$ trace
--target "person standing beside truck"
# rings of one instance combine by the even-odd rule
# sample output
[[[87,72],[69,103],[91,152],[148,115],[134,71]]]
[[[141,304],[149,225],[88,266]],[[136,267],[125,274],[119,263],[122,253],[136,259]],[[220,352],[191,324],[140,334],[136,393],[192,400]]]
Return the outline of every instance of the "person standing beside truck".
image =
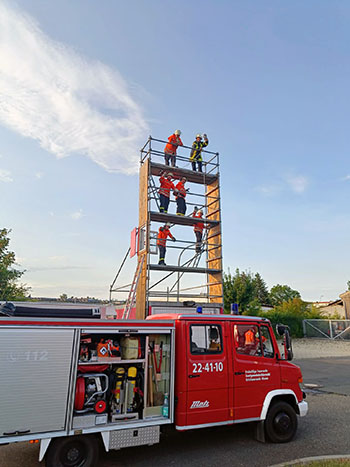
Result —
[[[208,146],[209,143],[207,135],[204,132],[203,137],[203,142],[202,140],[202,136],[201,134],[197,134],[195,140],[192,145],[191,155],[190,156],[190,160],[192,164],[192,170],[196,171],[196,162],[198,165],[198,171],[202,173],[202,164],[203,160],[202,157],[202,150],[203,148]]]
[[[181,131],[179,130],[175,130],[174,134],[168,137],[168,142],[165,147],[164,151],[165,157],[165,163],[168,167],[169,166],[171,160],[171,163],[172,167],[176,167],[176,155],[177,147],[179,146],[183,146],[183,144],[181,138],[180,139]]]
[[[159,252],[159,260],[158,265],[161,265],[166,266],[165,262],[166,246],[167,237],[170,237],[174,242],[176,241],[175,237],[171,234],[170,229],[170,224],[168,223],[163,226],[159,228],[159,230],[157,240],[157,244]]]

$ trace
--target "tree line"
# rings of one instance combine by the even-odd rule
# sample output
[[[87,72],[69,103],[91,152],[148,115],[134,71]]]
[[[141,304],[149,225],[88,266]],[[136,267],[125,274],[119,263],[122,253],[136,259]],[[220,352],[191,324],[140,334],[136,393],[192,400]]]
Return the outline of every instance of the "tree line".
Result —
[[[298,337],[303,337],[303,331],[302,323],[304,319],[319,319],[323,317],[320,311],[310,303],[303,301],[299,292],[286,285],[277,284],[269,290],[265,282],[259,273],[254,274],[249,271],[241,271],[237,268],[234,274],[229,273],[224,273],[223,281],[224,297],[224,308],[226,313],[230,313],[231,303],[237,303],[240,314],[252,316],[260,316],[269,319],[273,325],[280,323],[286,324],[290,327],[292,335]],[[270,310],[263,309],[264,306],[271,306]]]
[[[270,291],[262,277],[258,272],[254,274],[249,271],[241,271],[237,268],[234,274],[229,273],[224,273],[223,282],[225,311],[229,312],[232,303],[237,303],[241,313],[254,312],[264,306],[275,306],[280,305],[284,302],[287,302],[296,298],[301,299],[301,295],[297,290],[293,290],[290,286],[278,284],[272,287]]]

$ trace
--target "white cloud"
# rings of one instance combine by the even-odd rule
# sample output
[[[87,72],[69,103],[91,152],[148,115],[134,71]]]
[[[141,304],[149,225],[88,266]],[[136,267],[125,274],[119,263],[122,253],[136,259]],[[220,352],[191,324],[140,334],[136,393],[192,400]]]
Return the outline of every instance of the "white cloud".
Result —
[[[341,179],[341,180],[346,181],[350,180],[350,175],[346,175],[346,176]]]
[[[130,94],[125,81],[117,71],[99,62],[86,59],[68,47],[51,39],[42,32],[35,20],[2,0],[0,7],[0,29],[1,33],[0,50],[1,61],[0,76],[0,122],[22,135],[38,141],[43,148],[59,157],[75,154],[84,154],[108,171],[116,171],[130,174],[136,172],[138,167],[139,149],[149,131],[141,110]]]
[[[282,180],[278,181],[278,180],[274,182],[256,187],[256,190],[266,196],[274,196],[289,189],[298,194],[303,193],[306,189],[309,183],[307,177],[300,175],[294,176],[296,175],[289,175],[291,176],[282,177]]]
[[[287,182],[292,190],[296,193],[303,193],[307,187],[309,182],[308,183],[308,179],[304,176],[300,175],[296,176],[288,177]]]
[[[41,172],[37,172],[35,175],[35,176],[37,179],[41,179],[42,178],[44,174]]]
[[[70,217],[75,220],[77,220],[81,219],[84,215],[81,209],[75,212],[71,213]]]
[[[267,196],[272,196],[278,193],[282,190],[282,188],[281,184],[277,183],[275,184],[261,185],[256,188],[256,190],[263,194]]]
[[[13,182],[13,177],[12,179],[11,174],[8,170],[2,169],[0,169],[0,182]]]

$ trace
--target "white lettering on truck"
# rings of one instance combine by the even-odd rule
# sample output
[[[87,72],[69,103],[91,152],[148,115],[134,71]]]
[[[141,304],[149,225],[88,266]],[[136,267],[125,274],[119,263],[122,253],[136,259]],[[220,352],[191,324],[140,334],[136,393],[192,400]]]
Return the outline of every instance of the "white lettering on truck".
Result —
[[[207,400],[203,402],[201,401],[193,401],[191,407],[190,405],[190,409],[199,408],[205,408],[209,407],[210,404],[208,400]]]
[[[245,378],[247,382],[252,381],[264,381],[269,380],[270,376],[270,374],[269,370],[265,369],[261,370],[246,370],[245,373]]]

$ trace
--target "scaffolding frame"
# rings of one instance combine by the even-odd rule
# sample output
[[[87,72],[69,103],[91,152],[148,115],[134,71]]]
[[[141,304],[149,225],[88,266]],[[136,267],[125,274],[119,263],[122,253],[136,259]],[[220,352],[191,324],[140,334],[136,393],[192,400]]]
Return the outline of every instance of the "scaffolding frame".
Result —
[[[176,245],[168,244],[166,249],[178,249],[179,253],[177,265],[162,266],[152,263],[151,244],[150,235],[147,256],[147,274],[145,288],[146,310],[151,300],[157,298],[165,298],[167,302],[174,300],[179,303],[190,298],[200,300],[200,304],[217,302],[223,306],[221,219],[221,205],[219,181],[219,153],[202,149],[203,159],[207,156],[207,160],[202,161],[202,172],[194,171],[185,167],[179,167],[180,164],[192,164],[189,155],[185,156],[180,152],[193,150],[188,146],[178,146],[176,160],[177,167],[171,167],[164,164],[164,151],[156,147],[161,144],[166,145],[167,141],[150,136],[140,152],[140,165],[148,164],[147,211],[147,220],[148,232],[156,230],[152,227],[154,222],[170,223],[174,225],[185,225],[193,227],[195,223],[199,222],[211,227],[203,237],[202,244],[203,251],[199,254],[196,253],[196,242],[177,241]],[[199,193],[195,190],[190,190],[187,196],[195,196],[201,198],[201,202],[186,201],[187,207],[197,206],[204,211],[204,218],[195,218],[188,216],[177,216],[173,214],[153,212],[152,202],[157,202],[159,185],[155,182],[154,177],[160,176],[163,171],[172,171],[174,180],[178,180],[184,176],[187,178],[187,182],[202,185],[205,193]],[[205,275],[207,279],[201,285],[196,284],[190,287],[181,288],[181,280],[186,273]],[[164,291],[155,290],[155,286],[172,277],[175,279],[173,284],[169,286]],[[152,283],[152,271],[163,271],[165,275],[159,280]],[[193,251],[194,255],[181,265],[181,260],[185,251]],[[218,281],[209,280],[209,275],[215,274],[220,276]],[[204,268],[199,266],[199,262],[203,254],[206,264]],[[211,288],[215,286],[221,288],[220,293],[213,293]],[[218,231],[210,236],[213,226]],[[219,256],[213,254],[216,249],[220,252]],[[208,238],[219,238],[219,242]],[[217,185],[213,188],[209,188],[213,183]],[[215,267],[219,260],[221,266]],[[214,206],[218,208],[214,210],[209,208]],[[202,289],[201,293],[193,292]],[[170,200],[170,205],[176,201]]]
[[[223,308],[223,303],[221,205],[219,177],[219,153],[202,149],[202,154],[207,160],[202,161],[202,173],[185,167],[171,167],[164,164],[164,151],[159,148],[161,144],[166,145],[168,141],[154,138],[150,136],[140,151],[139,225],[138,230],[139,234],[138,261],[136,269],[138,272],[141,261],[141,269],[136,291],[136,319],[143,319],[148,313],[149,307],[153,300],[161,299],[161,302],[182,305],[190,300],[195,301],[201,306]],[[196,196],[201,202],[186,201],[187,207],[196,206],[204,212],[204,218],[194,218],[191,214],[183,216],[155,211],[154,206],[160,211],[159,196],[159,183],[153,178],[160,176],[163,171],[172,171],[174,181],[186,176],[188,182],[204,187],[204,192],[200,193],[196,189],[189,191],[188,196]],[[154,223],[168,223],[175,226],[193,227],[197,223],[204,223],[206,227],[204,233],[200,252],[196,252],[196,241],[177,240],[175,245],[167,243],[167,249],[179,251],[177,264],[162,266],[152,262],[156,238],[151,235],[159,230],[154,228]],[[193,148],[188,146],[179,146],[176,160],[176,164],[192,164],[188,153]],[[127,253],[110,288],[110,301],[113,293],[126,293],[130,284],[116,287],[115,285],[127,257]],[[199,284],[181,286],[181,281],[188,272],[193,277],[205,277],[204,283]],[[157,290],[156,287],[170,279],[175,281],[162,290]],[[152,282],[152,274],[155,270],[163,274],[161,278]],[[144,232],[143,245],[140,244],[140,232]],[[189,253],[191,258],[183,260],[184,253]],[[203,258],[205,263],[204,267],[199,264]],[[170,205],[176,202],[170,199]],[[186,151],[187,155],[182,154]]]

